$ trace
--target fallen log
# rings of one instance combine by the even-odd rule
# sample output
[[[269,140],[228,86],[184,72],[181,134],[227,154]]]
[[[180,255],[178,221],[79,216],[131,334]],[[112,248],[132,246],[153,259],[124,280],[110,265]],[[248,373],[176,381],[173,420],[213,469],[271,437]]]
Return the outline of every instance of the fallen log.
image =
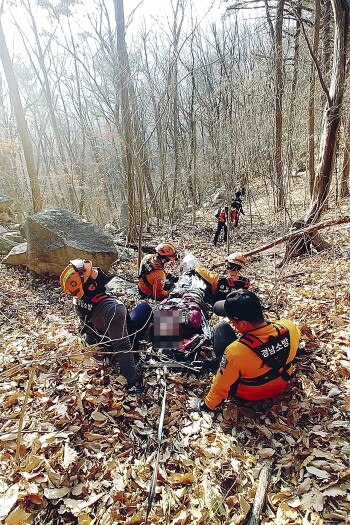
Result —
[[[276,239],[269,243],[259,247],[244,254],[246,257],[251,256],[266,250],[284,242],[287,242],[302,236],[307,235],[318,230],[339,224],[350,223],[350,217],[343,217],[338,219],[325,221],[325,222],[314,224],[307,227],[302,228],[298,230],[292,231],[285,235]]]
[[[248,515],[246,525],[258,525],[260,522],[260,515],[263,509],[265,503],[267,490],[269,485],[272,469],[272,463],[265,463],[262,468],[259,474],[258,484],[252,509],[251,510]]]

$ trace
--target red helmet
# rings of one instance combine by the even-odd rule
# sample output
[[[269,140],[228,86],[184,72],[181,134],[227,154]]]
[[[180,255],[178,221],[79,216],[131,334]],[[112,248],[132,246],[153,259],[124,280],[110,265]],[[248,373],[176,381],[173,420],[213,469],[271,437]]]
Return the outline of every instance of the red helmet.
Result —
[[[178,252],[177,254],[176,248],[172,243],[168,242],[162,242],[156,247],[156,251],[161,257],[171,259],[177,260],[179,257]]]
[[[66,293],[75,297],[79,299],[84,295],[84,289],[83,287],[88,278],[91,276],[93,269],[92,263],[90,260],[78,259],[70,261],[70,263],[63,271],[60,276],[60,284],[63,289]]]
[[[243,268],[245,267],[246,261],[245,257],[242,252],[234,252],[227,256],[225,260],[226,262],[226,266],[228,269],[234,267],[234,266],[238,267]]]

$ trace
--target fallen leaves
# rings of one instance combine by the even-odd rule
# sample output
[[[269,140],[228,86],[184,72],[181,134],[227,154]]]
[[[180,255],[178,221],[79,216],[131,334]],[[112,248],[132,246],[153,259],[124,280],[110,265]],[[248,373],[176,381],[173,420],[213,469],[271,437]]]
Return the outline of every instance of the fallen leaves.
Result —
[[[349,463],[350,353],[350,329],[346,307],[342,305],[346,280],[350,274],[350,262],[341,260],[343,277],[330,289],[330,275],[322,255],[309,258],[293,261],[291,273],[301,273],[297,278],[274,280],[268,274],[268,257],[247,264],[253,286],[259,286],[259,294],[266,298],[274,295],[281,316],[292,317],[301,326],[303,338],[291,390],[273,400],[257,403],[227,403],[215,414],[187,414],[184,402],[190,394],[202,396],[207,390],[212,376],[204,374],[200,377],[170,373],[168,379],[168,396],[158,480],[149,523],[180,525],[243,525],[253,504],[260,467],[266,459],[274,464],[267,505],[262,523],[274,525],[330,525],[346,523],[349,515],[350,471]],[[162,390],[159,379],[153,371],[145,374],[145,396],[140,402],[127,398],[124,389],[125,380],[85,350],[77,332],[77,320],[72,317],[69,301],[59,303],[58,282],[46,282],[32,293],[21,271],[5,268],[12,280],[7,293],[13,300],[5,304],[8,322],[0,326],[0,401],[2,406],[0,440],[0,519],[6,524],[29,523],[94,525],[143,524],[155,456]],[[29,369],[35,360],[36,372],[23,422],[19,461],[14,461],[18,432],[18,420],[23,404]],[[46,300],[49,286],[57,298],[45,307],[56,316],[50,320],[35,310],[34,294]],[[196,255],[201,257],[208,245],[198,228]],[[243,229],[240,239],[248,245],[252,240]],[[221,261],[221,256],[213,253],[209,257],[214,265]]]

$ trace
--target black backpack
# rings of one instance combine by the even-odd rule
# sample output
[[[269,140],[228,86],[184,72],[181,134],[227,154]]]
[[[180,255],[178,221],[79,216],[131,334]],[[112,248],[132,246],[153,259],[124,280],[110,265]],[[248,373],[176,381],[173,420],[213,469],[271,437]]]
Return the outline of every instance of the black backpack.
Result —
[[[220,207],[216,209],[214,213],[214,216],[217,220],[219,217],[221,212],[221,208]]]

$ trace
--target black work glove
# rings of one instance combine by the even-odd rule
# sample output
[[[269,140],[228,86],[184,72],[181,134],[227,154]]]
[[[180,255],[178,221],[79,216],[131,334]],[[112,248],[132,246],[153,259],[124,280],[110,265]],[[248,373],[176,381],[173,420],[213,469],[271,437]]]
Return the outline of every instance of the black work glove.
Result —
[[[170,291],[174,288],[175,284],[173,281],[166,279],[164,284],[163,289],[166,291]]]
[[[174,283],[176,283],[179,279],[180,278],[170,273],[168,275],[167,273],[166,279],[173,282]]]
[[[205,403],[203,399],[199,398],[193,398],[189,400],[188,401],[188,407],[189,411],[196,412],[201,412],[203,411],[208,412],[212,412],[212,408],[211,410]]]
[[[221,357],[219,357],[212,360],[207,360],[203,361],[202,369],[204,370],[208,370],[214,372],[216,372],[218,369],[220,365],[221,359]]]

